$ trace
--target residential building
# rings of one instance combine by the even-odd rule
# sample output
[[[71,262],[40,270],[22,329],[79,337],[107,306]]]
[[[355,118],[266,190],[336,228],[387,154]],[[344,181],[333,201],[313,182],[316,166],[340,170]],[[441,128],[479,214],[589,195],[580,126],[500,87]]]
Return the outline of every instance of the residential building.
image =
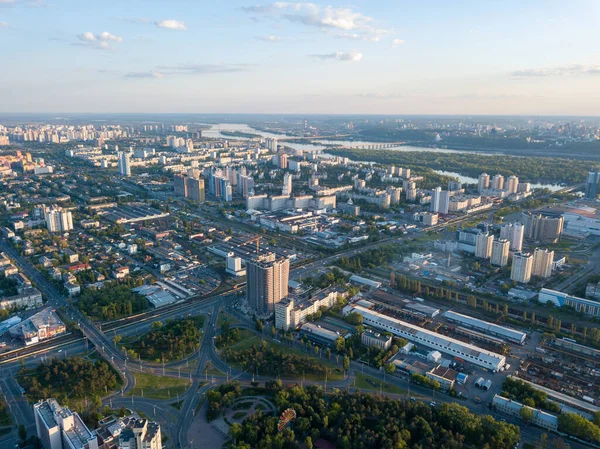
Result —
[[[562,233],[564,224],[564,220],[563,216],[555,214],[540,214],[542,213],[533,214],[530,212],[522,213],[522,218],[525,228],[525,237],[537,241],[545,243],[556,243]]]
[[[51,232],[67,232],[73,229],[72,213],[69,211],[61,209],[52,209],[47,211],[45,215],[45,219],[48,231]]]
[[[195,202],[200,203],[205,202],[205,188],[204,179],[197,177],[199,178],[191,177],[187,177],[187,195],[189,199]]]
[[[519,181],[518,177],[511,175],[506,180],[505,187],[505,189],[510,195],[518,193],[518,189]]]
[[[511,280],[522,283],[527,283],[530,281],[532,272],[533,258],[530,253],[518,253],[513,255],[513,258],[511,270]]]
[[[475,251],[475,256],[479,258],[488,259],[490,258],[492,253],[494,236],[488,232],[483,232],[478,234],[476,238]]]
[[[282,195],[285,195],[290,196],[292,192],[292,175],[289,173],[285,173],[283,179],[283,184]]]
[[[585,199],[596,199],[597,195],[597,187],[600,180],[600,172],[588,172],[588,175],[585,186]]]
[[[550,414],[538,409],[526,406],[519,402],[497,395],[495,395],[492,401],[492,407],[497,411],[521,418],[521,409],[524,407],[529,408],[533,413],[531,423],[551,431],[558,431],[558,420],[557,416]]]
[[[510,243],[507,239],[501,239],[493,241],[492,245],[491,258],[491,264],[496,266],[505,267],[508,263],[509,251]]]
[[[485,190],[489,189],[490,183],[490,177],[487,173],[483,173],[479,175],[478,182],[478,190],[480,193],[484,191]]]
[[[554,260],[554,251],[550,251],[547,249],[541,250],[543,249],[536,248],[533,255],[532,274],[534,276],[538,276],[544,278],[549,278],[552,273],[552,268]]]
[[[317,292],[309,297],[289,297],[283,298],[280,302],[275,304],[275,328],[284,330],[295,329],[306,322],[308,316],[317,313],[322,308],[328,309],[335,305],[338,299],[344,297],[345,293],[337,289],[332,288],[328,288]]]
[[[492,180],[491,187],[491,188],[495,190],[503,190],[504,186],[504,178],[505,177],[500,174],[495,174]]]
[[[131,169],[130,154],[126,152],[118,152],[117,156],[118,160],[118,169],[120,174],[127,177],[131,176]]]
[[[66,407],[61,407],[55,399],[48,399],[34,404],[33,408],[37,434],[40,439],[44,449],[99,449],[98,440],[96,435],[90,431],[77,413],[70,410]]]
[[[127,426],[123,429],[121,431],[118,438],[118,449],[162,449],[162,445],[160,427],[159,423],[151,422],[145,418],[138,419],[132,419],[128,421]]]
[[[277,257],[275,253],[270,253],[265,255],[260,255],[248,261],[246,266],[247,276],[247,296],[250,306],[260,315],[267,315],[274,312],[275,305],[288,295],[289,270],[290,262],[288,257]]]
[[[510,243],[510,250],[516,252],[522,251],[523,240],[525,231],[523,223],[517,222],[511,222],[511,223],[503,225],[500,230],[500,239],[507,239]]]

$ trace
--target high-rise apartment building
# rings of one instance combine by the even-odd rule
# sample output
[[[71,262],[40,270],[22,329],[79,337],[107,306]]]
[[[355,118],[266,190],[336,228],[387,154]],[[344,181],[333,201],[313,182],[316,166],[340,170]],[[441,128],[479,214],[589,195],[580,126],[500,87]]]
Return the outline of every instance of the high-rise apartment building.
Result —
[[[491,259],[490,263],[493,265],[503,267],[508,264],[509,251],[510,243],[507,239],[500,239],[498,240],[494,240],[492,244]]]
[[[270,253],[266,255],[260,255],[248,261],[246,266],[247,276],[247,297],[249,305],[261,316],[267,315],[274,312],[274,306],[287,296],[288,292],[289,270],[290,262],[288,257],[277,257],[275,253]]]
[[[479,175],[478,182],[478,191],[481,192],[484,190],[488,189],[490,185],[490,177],[487,173],[483,173]]]
[[[522,214],[522,220],[525,226],[525,237],[537,241],[545,243],[556,243],[562,233],[564,224],[564,219],[561,215],[555,214],[546,214],[544,215],[540,213],[534,214],[530,212],[526,212]]]
[[[492,189],[501,190],[504,188],[504,176],[500,174],[497,174],[493,177],[491,185]]]
[[[200,203],[205,201],[205,188],[204,179],[200,178],[188,177],[186,184],[187,195],[191,200],[195,202]]]
[[[500,230],[500,239],[507,239],[510,243],[510,250],[513,251],[518,252],[522,250],[523,241],[525,230],[524,225],[519,222],[514,222],[507,224],[503,225]]]
[[[596,199],[597,195],[597,187],[600,180],[600,172],[588,172],[588,174],[585,186],[585,199]]]
[[[73,229],[72,212],[60,209],[50,209],[45,214],[45,219],[48,231],[51,232],[65,232],[69,231]]]
[[[412,181],[405,181],[404,185],[403,183],[403,188],[405,192],[406,196],[406,201],[415,201],[417,196],[416,183]]]
[[[482,232],[477,235],[476,239],[475,250],[475,256],[479,258],[488,259],[491,257],[493,244],[493,235],[487,232]]]
[[[450,194],[448,191],[442,191],[440,186],[431,191],[431,196],[430,211],[442,214],[448,214]]]
[[[513,256],[510,279],[520,283],[527,283],[530,281],[532,272],[533,258],[530,253],[518,253]]]
[[[506,180],[505,186],[505,190],[510,194],[516,194],[518,191],[519,180],[517,176],[511,175]]]
[[[460,191],[462,188],[462,184],[460,181],[450,180],[448,183],[448,191],[454,192],[455,191]]]
[[[187,184],[187,176],[182,174],[175,174],[174,177],[174,192],[176,196],[184,197],[184,198],[188,197]]]
[[[290,196],[292,192],[292,175],[289,173],[285,173],[283,179],[283,184],[282,195]]]
[[[61,407],[55,399],[49,399],[36,403],[33,408],[37,434],[40,439],[44,449],[98,449],[98,439],[96,435],[89,430],[78,414],[73,412],[65,407]]]
[[[536,248],[533,255],[532,270],[532,276],[538,276],[544,278],[549,278],[552,273],[552,267],[554,260],[554,251],[550,251],[547,249],[542,249]]]
[[[131,171],[130,154],[126,152],[119,152],[117,158],[118,156],[118,169],[120,174],[127,177],[131,176]]]

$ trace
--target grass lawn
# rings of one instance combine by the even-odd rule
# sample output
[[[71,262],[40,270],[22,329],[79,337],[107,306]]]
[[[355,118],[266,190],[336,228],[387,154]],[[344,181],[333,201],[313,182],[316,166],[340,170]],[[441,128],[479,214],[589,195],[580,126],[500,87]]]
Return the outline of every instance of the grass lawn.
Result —
[[[230,347],[231,348],[236,350],[240,350],[247,349],[255,345],[260,344],[261,338],[260,336],[247,329],[240,329],[240,333],[241,337],[240,341]]]
[[[189,388],[189,381],[188,379],[157,376],[141,373],[134,373],[135,383],[135,387],[127,394],[130,396],[142,396],[143,392],[143,397],[162,400],[171,398],[172,399],[176,398],[177,394],[181,395]]]
[[[379,388],[382,381],[374,377],[360,373],[356,373],[355,378],[355,387],[364,390],[370,390],[378,392],[380,388]],[[407,390],[392,384],[387,381],[382,384],[381,392],[402,395],[407,395]]]
[[[239,323],[239,320],[231,315],[224,312],[221,312],[218,317],[216,327],[220,327],[222,323],[226,320],[231,324],[235,324]]]

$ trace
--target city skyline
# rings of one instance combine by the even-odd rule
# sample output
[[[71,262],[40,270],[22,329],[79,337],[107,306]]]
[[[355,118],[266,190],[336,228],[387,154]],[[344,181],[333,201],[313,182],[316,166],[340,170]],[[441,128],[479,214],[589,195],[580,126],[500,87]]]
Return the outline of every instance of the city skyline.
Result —
[[[74,1],[0,0],[0,48],[7,62],[0,91],[0,112],[67,112],[298,113],[600,115],[600,72],[599,53],[593,44],[598,41],[600,8],[597,2],[580,0],[567,9],[557,1],[534,1],[525,5],[512,1],[496,5],[465,1],[448,5],[438,1],[423,5],[357,1],[351,5],[340,2],[302,3],[241,1],[196,5],[188,1],[160,2],[109,2],[81,5]]]

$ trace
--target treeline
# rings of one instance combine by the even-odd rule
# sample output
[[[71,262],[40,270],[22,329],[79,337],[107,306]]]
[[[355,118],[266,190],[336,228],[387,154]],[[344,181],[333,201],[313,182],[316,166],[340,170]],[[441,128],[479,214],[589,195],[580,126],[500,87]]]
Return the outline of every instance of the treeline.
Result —
[[[105,321],[143,312],[148,309],[149,305],[147,299],[143,296],[131,291],[129,286],[125,285],[121,285],[115,282],[107,282],[102,289],[85,289],[79,298],[76,306],[84,313],[93,318]]]
[[[260,345],[255,345],[250,348],[237,350],[227,349],[223,352],[228,363],[234,363],[239,365],[253,373],[257,372],[261,375],[282,376],[296,376],[304,373],[325,378],[324,377],[329,372],[328,368],[320,364],[318,360],[292,353],[286,353],[268,346],[264,340]]]
[[[143,335],[128,348],[128,352],[132,358],[136,358],[140,357],[147,360],[153,360],[157,362],[175,360],[182,358],[197,350],[200,345],[201,329],[204,322],[204,317],[199,316],[178,320],[168,320],[164,326],[159,320],[153,323],[150,331]]]
[[[231,328],[229,321],[226,318],[220,326],[220,334],[216,337],[215,342],[216,347],[221,348],[226,346],[230,346],[238,342],[241,338],[241,331],[236,328]]]
[[[561,413],[558,417],[558,427],[560,431],[597,444],[600,443],[600,424],[597,416],[594,423],[575,413]]]
[[[520,434],[518,426],[496,421],[489,415],[474,415],[465,407],[454,404],[442,404],[438,407],[431,407],[420,401],[412,402],[392,399],[384,397],[337,391],[327,397],[320,387],[313,386],[305,388],[297,386],[287,390],[280,390],[275,397],[279,412],[293,406],[297,416],[292,426],[277,432],[278,417],[266,416],[258,412],[247,419],[242,426],[232,426],[231,431],[234,442],[233,449],[244,449],[255,448],[262,449],[311,447],[313,442],[320,438],[327,440],[340,449],[361,449],[368,448],[399,449],[416,448],[457,449],[471,447],[485,449],[512,449],[519,440]]]
[[[111,366],[103,360],[91,361],[78,356],[65,359],[53,359],[49,362],[41,363],[32,370],[22,369],[19,373],[19,381],[29,398],[34,402],[42,399],[54,397],[61,403],[66,403],[70,400],[88,398],[95,396],[101,396],[118,388],[121,384],[121,380]]]
[[[421,174],[427,173],[431,170],[442,170],[476,178],[484,171],[491,175],[501,172],[504,176],[517,175],[521,180],[536,183],[562,183],[573,184],[583,182],[589,170],[600,170],[600,163],[588,160],[542,157],[518,157],[503,155],[484,155],[473,153],[440,153],[424,151],[417,152],[381,150],[369,150],[346,148],[342,149],[329,149],[330,153],[359,161],[370,161],[386,165],[407,166]]]

